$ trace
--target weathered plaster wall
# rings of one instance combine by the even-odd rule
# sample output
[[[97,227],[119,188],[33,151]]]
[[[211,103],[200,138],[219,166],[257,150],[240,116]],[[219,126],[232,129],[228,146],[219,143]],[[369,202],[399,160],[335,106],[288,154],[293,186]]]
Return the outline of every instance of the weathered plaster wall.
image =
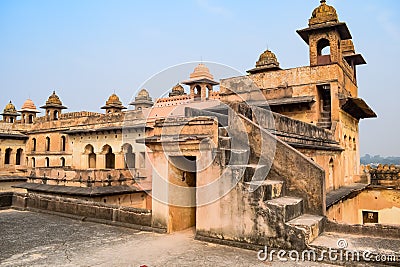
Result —
[[[366,189],[355,197],[338,203],[334,205],[327,210],[327,217],[331,220],[339,223],[354,224],[363,224],[362,211],[373,211],[378,212],[378,224],[400,225],[400,194],[399,190],[379,189]]]

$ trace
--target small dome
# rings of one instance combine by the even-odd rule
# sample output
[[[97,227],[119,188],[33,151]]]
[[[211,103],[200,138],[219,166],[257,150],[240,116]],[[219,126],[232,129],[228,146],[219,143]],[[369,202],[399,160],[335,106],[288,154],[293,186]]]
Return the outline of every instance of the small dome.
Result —
[[[111,95],[106,102],[106,105],[122,105],[122,103],[117,95],[115,93]]]
[[[27,99],[24,103],[22,107],[22,110],[35,110],[37,109],[34,103],[31,99]]]
[[[260,56],[258,61],[256,63],[256,67],[265,67],[263,66],[272,67],[279,67],[279,63],[275,54],[269,50],[267,48],[267,50],[263,52]]]
[[[172,89],[170,93],[169,94],[170,97],[174,96],[178,96],[183,95],[185,94],[184,87],[178,83],[172,88]]]
[[[338,23],[338,16],[336,11],[335,8],[326,4],[326,0],[320,0],[321,4],[319,7],[315,8],[309,21],[309,26],[324,23],[334,22]]]
[[[209,78],[207,79],[213,80],[214,78],[212,74],[210,73],[209,68],[205,65],[201,63],[199,65],[195,67],[194,72],[190,74],[190,79],[205,78]]]
[[[61,107],[62,103],[60,99],[56,94],[54,90],[53,93],[48,99],[46,102],[46,105],[60,105]]]
[[[149,94],[147,90],[145,89],[141,89],[138,94],[137,96],[139,97],[148,98],[149,96]]]
[[[17,113],[15,106],[13,105],[11,101],[6,105],[6,106],[3,112],[4,113],[10,114],[14,114]]]

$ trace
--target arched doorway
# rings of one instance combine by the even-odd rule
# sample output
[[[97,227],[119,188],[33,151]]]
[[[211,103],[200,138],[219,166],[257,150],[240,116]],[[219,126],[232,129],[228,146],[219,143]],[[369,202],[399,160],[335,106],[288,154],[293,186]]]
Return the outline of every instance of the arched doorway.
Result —
[[[318,59],[317,57],[318,64],[327,64],[331,63],[330,50],[330,41],[324,38],[320,40],[319,40],[317,44],[317,53]]]
[[[16,164],[14,165],[21,165],[22,159],[22,155],[23,149],[19,148],[18,150],[17,148],[16,157]]]
[[[96,168],[96,154],[94,153],[94,149],[92,145],[91,146],[90,144],[85,147],[85,154],[88,155],[88,168]]]
[[[131,169],[135,168],[135,155],[133,152],[133,150],[132,145],[128,144],[126,144],[123,146],[123,150],[125,158],[125,168]]]
[[[114,169],[115,167],[115,154],[114,154],[112,149],[111,146],[107,145],[106,144],[103,148],[103,152],[105,155],[105,165],[106,169]]]
[[[12,150],[11,148],[7,148],[5,151],[5,156],[4,163],[5,165],[9,165],[10,163],[11,156]]]
[[[334,188],[334,162],[332,158],[331,158],[329,162],[329,166],[328,181],[328,191],[332,191]]]

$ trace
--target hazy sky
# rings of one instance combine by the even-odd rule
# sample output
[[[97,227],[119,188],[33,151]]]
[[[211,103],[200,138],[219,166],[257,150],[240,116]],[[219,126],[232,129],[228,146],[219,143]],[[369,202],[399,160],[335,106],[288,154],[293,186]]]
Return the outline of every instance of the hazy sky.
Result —
[[[320,4],[317,0],[241,1],[213,1],[209,0],[175,1],[70,0],[44,1],[0,0],[0,110],[11,99],[19,109],[26,98],[31,98],[38,107],[42,106],[54,88],[70,111],[88,110],[97,112],[111,93],[115,91],[126,105],[138,89],[149,77],[166,68],[183,62],[204,60],[225,64],[243,72],[253,67],[260,53],[268,47],[275,52],[283,68],[287,68],[308,65],[308,47],[294,30],[306,27],[312,10]],[[400,55],[400,0],[330,0],[326,2],[336,7],[340,20],[348,23],[357,51],[363,54],[368,64],[358,68],[359,93],[376,112],[380,118],[361,121],[360,129],[361,154],[400,155],[400,127],[398,123],[400,112],[400,86],[398,82]],[[182,73],[182,80],[186,79],[189,73]],[[158,92],[151,92],[153,97],[157,97]]]

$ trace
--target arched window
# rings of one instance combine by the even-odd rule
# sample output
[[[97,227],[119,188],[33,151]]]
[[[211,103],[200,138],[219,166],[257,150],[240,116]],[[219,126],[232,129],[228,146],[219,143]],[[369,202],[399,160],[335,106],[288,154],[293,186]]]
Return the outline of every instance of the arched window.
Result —
[[[28,123],[31,124],[33,123],[33,120],[34,116],[33,115],[29,115],[28,118]]]
[[[65,167],[65,158],[63,157],[60,158],[61,163],[61,167]]]
[[[92,145],[91,146],[90,144],[85,147],[85,154],[88,155],[88,167],[91,168],[96,168],[96,154],[94,153],[94,149]]]
[[[23,150],[20,148],[18,150],[17,148],[16,157],[16,165],[21,165],[21,161],[22,155]]]
[[[4,163],[5,165],[9,165],[10,163],[11,156],[12,150],[11,148],[7,148],[5,151],[5,158]]]
[[[59,113],[56,109],[53,113],[53,118],[54,120],[58,120],[59,114]]]
[[[63,136],[61,138],[61,151],[66,151],[66,138],[67,137]]]
[[[112,150],[111,146],[107,145],[106,144],[103,148],[103,152],[105,155],[106,164],[105,165],[106,169],[114,169],[115,167],[115,155]]]
[[[125,158],[125,168],[126,168],[130,169],[135,168],[135,153],[134,155],[132,145],[128,144],[126,144],[123,146],[123,150]]]
[[[329,40],[322,38],[324,39],[319,40],[317,44],[317,48],[318,64],[328,64],[331,62],[330,53],[330,44]]]
[[[50,151],[50,147],[51,143],[50,142],[50,138],[48,137],[46,137],[46,151]]]
[[[32,160],[32,166],[31,164],[32,168],[34,168],[36,167],[36,161],[34,157],[30,160]]]
[[[33,138],[32,141],[32,152],[36,151],[36,145],[37,141],[36,143],[36,138]]]
[[[50,162],[48,157],[46,157],[45,160],[45,167],[50,167]]]
[[[194,97],[195,99],[200,100],[201,96],[201,87],[200,85],[196,85],[194,89]]]
[[[329,174],[328,181],[328,189],[329,191],[334,189],[334,162],[332,158],[331,158],[329,162],[329,171],[328,176]]]

